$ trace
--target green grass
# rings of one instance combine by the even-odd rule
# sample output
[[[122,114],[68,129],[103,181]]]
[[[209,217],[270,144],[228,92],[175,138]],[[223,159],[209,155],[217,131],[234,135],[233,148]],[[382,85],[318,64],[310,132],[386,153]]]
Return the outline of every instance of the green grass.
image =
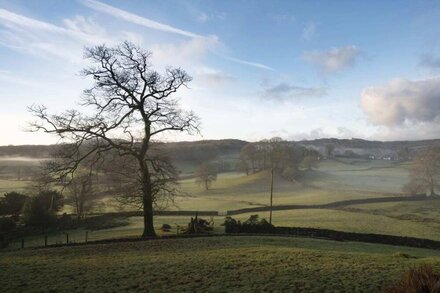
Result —
[[[373,214],[340,210],[316,209],[309,209],[305,210],[273,211],[273,224],[279,226],[285,226],[306,227],[330,229],[351,232],[385,234],[401,236],[407,236],[431,239],[440,241],[440,222],[422,222],[408,219],[406,220],[390,217],[385,214]],[[243,220],[247,219],[253,213],[237,215],[236,218]],[[259,216],[263,218],[269,219],[269,212],[259,212]]]
[[[129,217],[127,220],[127,225],[112,228],[97,230],[88,230],[88,241],[119,238],[134,237],[139,237],[143,231],[143,217]],[[186,227],[190,220],[190,216],[155,216],[155,227],[157,235],[177,235],[177,226]],[[86,233],[86,229],[74,229],[72,230],[50,232],[46,233],[48,236],[48,244],[66,243],[66,233],[69,233],[69,242],[80,243],[85,242]],[[44,245],[44,233],[32,235],[23,238],[25,241],[25,247],[40,247]],[[224,217],[213,217],[214,223],[214,233],[224,233],[224,227],[220,225],[224,222]],[[12,250],[21,248],[21,238],[10,241],[8,249]],[[161,228],[163,224],[171,225],[172,228],[170,232],[162,232]],[[211,217],[201,217],[204,219],[211,220]]]
[[[305,291],[310,292],[339,291],[352,292],[356,291],[373,292],[378,291],[395,279],[407,268],[424,263],[430,263],[438,270],[440,266],[440,251],[435,251],[380,245],[295,238],[265,237],[224,237],[166,240],[81,246],[7,252],[0,253],[0,287],[4,291],[61,291],[65,292],[80,291],[165,291],[169,292],[194,291],[217,291],[221,292],[242,291]],[[410,259],[401,255],[410,255]]]
[[[13,191],[17,191],[17,192],[26,190],[30,183],[30,181],[15,180],[5,179],[0,179],[0,196],[1,196],[5,193]]]
[[[276,176],[274,187],[274,205],[297,204],[320,204],[343,200],[400,195],[403,186],[408,179],[408,172],[405,166],[389,161],[360,161],[352,164],[333,161],[325,161],[320,164],[320,169],[311,172],[307,172],[300,182],[293,183]],[[248,207],[269,205],[270,176],[269,172],[261,172],[247,176],[241,173],[230,172],[219,175],[217,181],[212,184],[212,188],[207,191],[195,184],[194,179],[186,179],[181,181],[181,187],[191,197],[177,198],[178,207],[173,209],[208,210],[215,210],[222,211]]]

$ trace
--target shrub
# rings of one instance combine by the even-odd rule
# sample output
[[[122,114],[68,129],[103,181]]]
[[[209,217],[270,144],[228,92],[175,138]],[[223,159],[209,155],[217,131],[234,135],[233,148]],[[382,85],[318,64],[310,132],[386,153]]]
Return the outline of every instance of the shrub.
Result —
[[[5,234],[0,233],[0,249],[5,248],[7,247],[9,243],[8,242],[6,239],[7,238],[3,235]]]
[[[3,233],[11,232],[12,231],[16,228],[16,224],[14,220],[12,218],[4,217],[0,217],[0,234]]]
[[[171,228],[172,228],[171,225],[167,224],[163,224],[161,228],[162,231],[165,232],[170,232]]]
[[[440,292],[440,275],[434,272],[431,266],[426,264],[418,267],[413,268],[408,271],[404,273],[400,280],[386,290],[386,292],[393,293],[409,293],[436,292]]]
[[[208,221],[198,217],[196,213],[195,218],[191,218],[190,222],[188,224],[187,228],[183,230],[184,235],[185,234],[195,234],[206,233],[212,231],[213,231],[213,221]]]
[[[1,198],[0,199],[0,214],[3,215],[13,215],[18,217],[22,209],[25,202],[28,197],[26,195],[16,192],[8,192],[10,193],[5,193],[3,197]]]
[[[226,217],[224,224],[226,233],[271,233],[275,231],[275,227],[264,219],[259,219],[259,215],[251,215],[246,221],[242,222],[236,220],[230,217]]]
[[[64,204],[64,199],[63,195],[59,192],[55,190],[45,190],[40,192],[37,196],[42,204],[46,210],[50,210],[50,209],[55,212],[59,211],[63,208]]]
[[[28,226],[39,227],[44,227],[42,228],[48,227],[56,223],[56,218],[54,214],[48,210],[46,205],[40,197],[30,197],[25,203],[22,210],[23,218],[24,223]]]

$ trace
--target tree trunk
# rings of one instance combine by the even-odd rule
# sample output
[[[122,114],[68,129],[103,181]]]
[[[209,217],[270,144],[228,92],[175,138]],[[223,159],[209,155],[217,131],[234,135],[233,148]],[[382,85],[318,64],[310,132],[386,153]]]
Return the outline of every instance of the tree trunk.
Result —
[[[143,194],[142,193],[143,199],[143,209],[144,225],[144,229],[142,237],[154,237],[156,236],[153,219],[154,214],[153,209],[153,199],[151,181],[150,175],[147,164],[141,161],[141,169],[143,174],[142,179],[143,177],[143,186],[142,190]]]
[[[148,188],[144,188],[143,195],[143,204],[144,230],[142,236],[143,237],[155,237],[156,235],[154,227],[153,216],[153,201],[151,197],[151,193],[148,192]]]
[[[272,224],[272,216],[273,200],[273,187],[274,173],[273,166],[271,169],[271,178],[270,195],[270,212],[269,223]]]

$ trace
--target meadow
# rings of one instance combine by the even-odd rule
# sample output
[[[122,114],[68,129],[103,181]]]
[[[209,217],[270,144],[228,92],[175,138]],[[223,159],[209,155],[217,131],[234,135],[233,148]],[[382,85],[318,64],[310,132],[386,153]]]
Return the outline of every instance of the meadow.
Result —
[[[247,292],[262,291],[302,291],[313,292],[334,291],[353,292],[357,291],[372,292],[378,291],[388,286],[406,269],[425,263],[433,265],[435,269],[440,269],[440,252],[421,249],[359,243],[327,241],[323,240],[285,237],[251,236],[221,236],[216,237],[184,239],[160,240],[38,249],[4,252],[0,253],[0,288],[6,291],[58,291],[62,292],[83,291],[149,291],[153,292],[200,291],[216,291],[220,292],[243,291]]]
[[[401,190],[407,180],[409,164],[390,161],[378,161],[340,159],[323,161],[317,170],[307,171],[300,182],[290,182],[279,177],[275,177],[274,205],[299,204],[315,205],[350,199],[402,196]],[[387,234],[401,236],[408,236],[440,240],[440,200],[433,199],[425,201],[366,204],[346,206],[335,209],[302,209],[273,211],[273,225],[290,226],[324,228],[352,232]],[[270,173],[264,171],[249,175],[236,172],[221,173],[208,191],[195,184],[190,172],[190,166],[185,166],[185,176],[190,178],[181,180],[181,186],[186,195],[176,199],[176,205],[167,208],[173,210],[207,211],[217,211],[221,214],[227,211],[243,208],[269,206]],[[106,229],[88,231],[88,240],[96,240],[124,237],[136,237],[142,233],[142,217],[130,217],[122,219],[123,223],[117,227]],[[48,239],[49,244],[65,242],[65,233],[69,233],[70,242],[84,242],[86,229],[52,232]],[[155,226],[158,232],[164,223],[172,226],[171,234],[177,234],[177,226],[185,226],[189,221],[190,216],[156,216]],[[25,238],[26,247],[44,245],[43,235],[34,235]],[[102,200],[103,210],[113,212],[120,209],[110,197]],[[215,216],[215,233],[222,233],[224,216]],[[233,217],[245,221],[252,213],[244,213]],[[10,245],[11,250],[21,246],[20,239]],[[269,212],[260,212],[258,216],[268,219]]]

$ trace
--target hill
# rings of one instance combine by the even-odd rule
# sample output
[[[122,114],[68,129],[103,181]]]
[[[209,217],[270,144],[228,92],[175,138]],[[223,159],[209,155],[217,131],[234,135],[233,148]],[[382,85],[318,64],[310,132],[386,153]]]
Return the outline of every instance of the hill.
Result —
[[[304,146],[318,149],[321,153],[325,153],[325,148],[328,144],[335,146],[335,154],[343,156],[347,150],[351,150],[358,154],[384,154],[395,156],[399,151],[404,150],[413,153],[430,146],[440,144],[440,139],[412,141],[372,141],[354,138],[350,139],[322,138],[321,139],[297,141],[291,143],[297,143]],[[200,162],[238,156],[241,148],[249,142],[243,140],[231,139],[223,139],[219,140],[210,140],[190,141],[159,143],[161,148],[167,152],[176,162],[185,162],[200,163]],[[0,157],[16,157],[47,158],[54,150],[56,145],[10,145],[8,146],[0,146]]]
[[[440,268],[440,251],[416,249],[392,246],[298,238],[261,236],[222,236],[203,238],[155,240],[41,249],[34,249],[0,253],[0,287],[6,291],[54,291],[61,292],[84,291],[213,291],[221,292],[240,291],[302,291],[313,292],[334,291],[353,292],[357,291],[376,292],[387,286],[407,268],[424,263],[430,263],[436,268]]]

